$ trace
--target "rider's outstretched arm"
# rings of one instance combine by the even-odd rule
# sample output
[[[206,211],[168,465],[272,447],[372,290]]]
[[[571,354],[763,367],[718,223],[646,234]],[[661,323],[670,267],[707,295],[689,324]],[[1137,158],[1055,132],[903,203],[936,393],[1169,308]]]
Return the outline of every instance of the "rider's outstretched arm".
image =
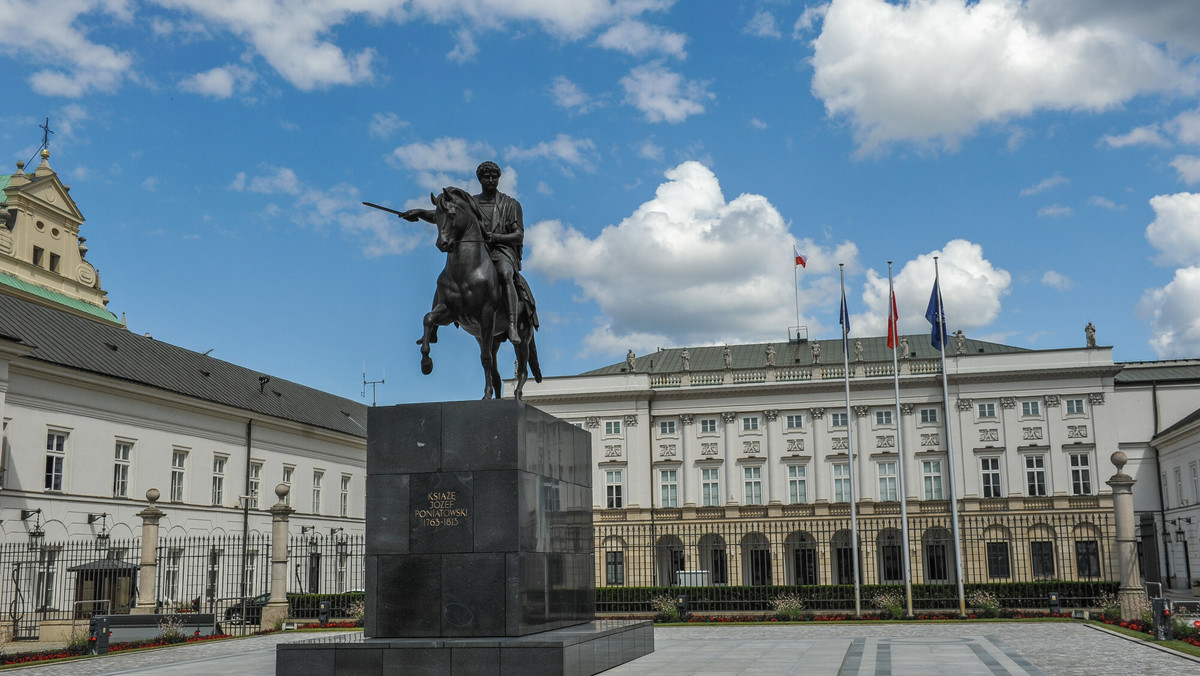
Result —
[[[411,222],[415,222],[419,219],[431,223],[436,223],[436,213],[434,210],[422,209],[412,209],[397,215],[400,217]]]

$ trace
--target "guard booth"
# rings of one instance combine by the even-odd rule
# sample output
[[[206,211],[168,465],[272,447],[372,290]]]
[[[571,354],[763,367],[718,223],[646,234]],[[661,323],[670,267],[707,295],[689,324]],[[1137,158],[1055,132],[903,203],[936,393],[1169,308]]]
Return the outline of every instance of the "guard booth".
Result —
[[[105,558],[68,568],[69,572],[75,572],[74,619],[87,619],[93,615],[120,614],[128,614],[136,601],[136,581],[139,568],[138,564],[113,559]]]

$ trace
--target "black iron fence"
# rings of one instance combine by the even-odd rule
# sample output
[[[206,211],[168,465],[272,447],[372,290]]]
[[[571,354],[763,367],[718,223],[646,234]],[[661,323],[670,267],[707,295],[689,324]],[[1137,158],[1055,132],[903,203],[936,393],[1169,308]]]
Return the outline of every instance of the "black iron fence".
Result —
[[[634,524],[596,524],[597,611],[604,612],[648,612],[653,596],[679,593],[685,587],[693,610],[719,612],[768,611],[771,601],[783,593],[800,593],[811,610],[846,610],[854,608],[854,554],[849,517],[810,519],[778,519],[758,521],[674,521]],[[966,592],[984,588],[996,595],[1003,608],[1046,608],[1048,592],[1057,591],[1064,607],[1093,607],[1102,593],[1115,590],[1118,571],[1111,514],[1054,513],[1039,515],[960,515],[961,574]],[[909,541],[905,547],[899,516],[871,516],[858,519],[858,569],[864,608],[882,590],[903,590],[906,567],[913,584],[914,608],[929,610],[957,609],[958,570],[949,514],[910,516]]]

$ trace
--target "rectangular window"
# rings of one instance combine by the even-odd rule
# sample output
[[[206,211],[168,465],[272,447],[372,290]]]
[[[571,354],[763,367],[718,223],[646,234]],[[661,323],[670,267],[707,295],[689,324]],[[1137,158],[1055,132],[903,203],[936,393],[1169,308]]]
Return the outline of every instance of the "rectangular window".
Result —
[[[619,586],[624,584],[624,557],[622,551],[605,551],[606,585],[613,586]]]
[[[933,408],[924,408],[920,410],[920,422],[924,424],[937,423],[938,419],[937,413],[937,409]]]
[[[878,499],[881,501],[897,501],[897,463],[894,461],[886,461],[877,463],[879,478],[879,495]]]
[[[893,412],[890,410],[880,410],[875,412],[876,426],[888,426],[893,424]]]
[[[807,502],[806,477],[806,465],[789,465],[788,470],[789,499],[792,504],[799,504]]]
[[[348,587],[347,583],[349,572],[349,559],[350,557],[348,553],[338,553],[336,561],[335,584],[335,592],[340,593],[345,593]]]
[[[761,472],[761,467],[744,467],[745,505],[759,505],[763,504]]]
[[[47,547],[41,550],[38,555],[38,562],[36,570],[36,579],[33,591],[35,606],[40,611],[56,609],[56,596],[59,549]]]
[[[621,432],[621,421],[605,421],[605,435],[608,436],[619,435]]]
[[[1086,453],[1070,453],[1069,458],[1071,471],[1072,491],[1073,495],[1092,495],[1092,485],[1090,469],[1090,454]]]
[[[289,492],[285,495],[283,500],[286,505],[291,505],[291,493],[290,488],[292,487],[294,472],[294,467],[285,465],[282,469],[281,482],[289,487]]]
[[[132,446],[129,442],[118,441],[115,443],[114,460],[113,489],[113,497],[125,498],[129,497],[129,476]]]
[[[622,489],[623,485],[622,474],[622,470],[606,470],[605,474],[606,494],[606,507],[609,509],[619,509],[623,508],[623,502]]]
[[[34,245],[33,250],[32,261],[34,265],[39,267],[43,267],[42,263],[44,255],[44,249]]]
[[[1101,577],[1098,543],[1096,540],[1084,540],[1082,541],[1075,541],[1075,548],[1077,568],[1078,577]]]
[[[1027,495],[1033,497],[1045,497],[1046,491],[1045,456],[1040,454],[1025,456]]]
[[[660,435],[667,436],[676,434],[676,425],[675,421],[659,421],[659,429]]]
[[[321,504],[323,477],[323,471],[314,470],[312,484],[312,511],[315,515],[321,513]]]
[[[797,414],[795,415],[786,415],[786,425],[787,429],[801,429],[803,426],[803,420],[802,415]]]
[[[667,508],[674,508],[678,507],[678,472],[674,469],[660,471],[660,507]]]
[[[833,427],[847,427],[847,413],[835,413],[837,412],[831,414],[831,423]]]
[[[981,475],[982,497],[987,498],[1002,498],[1001,487],[1000,460],[998,457],[985,457],[980,459],[981,469]]]
[[[1194,500],[1198,503],[1200,503],[1200,471],[1199,473],[1197,463],[1192,463],[1190,466],[1192,487]]]
[[[341,479],[339,501],[339,515],[346,518],[349,514],[351,484],[352,479],[351,475],[342,474]]]
[[[1179,507],[1187,504],[1182,487],[1182,477],[1181,468],[1177,467],[1174,470],[1174,474],[1177,498]]]
[[[224,475],[227,458],[223,456],[214,456],[213,464],[212,487],[211,496],[213,505],[219,505],[223,503],[224,481]]]
[[[180,568],[184,549],[180,548],[170,548],[165,558],[164,573],[164,585],[163,594],[166,601],[171,602],[180,602]],[[173,612],[176,608],[165,609]]]
[[[1010,578],[1011,572],[1009,554],[1009,544],[1006,540],[1002,542],[986,542],[988,576],[992,578]]]
[[[742,427],[743,431],[757,431],[759,428],[759,420],[757,416],[742,417]]]
[[[1084,414],[1084,399],[1067,399],[1065,403],[1066,405],[1066,413],[1069,415],[1080,415]]]
[[[1021,401],[1022,411],[1022,417],[1036,417],[1040,416],[1040,406],[1038,401]]]
[[[61,257],[57,254],[51,253],[49,257],[49,270],[53,272],[59,272],[59,264]]]
[[[47,435],[44,488],[51,491],[62,491],[65,460],[66,433],[51,431]]]
[[[943,500],[943,493],[941,460],[926,460],[922,462],[922,472],[924,488],[924,500]]]
[[[977,409],[979,418],[995,418],[996,416],[994,403],[979,403]]]
[[[848,463],[837,463],[832,465],[833,476],[834,502],[849,502],[851,497],[851,486],[850,469]]]
[[[175,449],[172,453],[172,460],[170,482],[170,499],[174,502],[182,502],[185,497],[185,476],[187,455],[187,451]]]
[[[1053,543],[1050,541],[1031,541],[1030,545],[1031,563],[1032,574],[1036,578],[1053,578],[1055,574],[1054,555]]]
[[[717,430],[717,419],[701,419],[701,433],[715,433]]]
[[[721,503],[719,485],[719,468],[701,468],[701,475],[702,501],[704,506],[719,506]]]
[[[256,510],[260,507],[259,503],[261,488],[261,479],[263,466],[263,462],[252,462],[250,466],[249,485],[249,507]]]

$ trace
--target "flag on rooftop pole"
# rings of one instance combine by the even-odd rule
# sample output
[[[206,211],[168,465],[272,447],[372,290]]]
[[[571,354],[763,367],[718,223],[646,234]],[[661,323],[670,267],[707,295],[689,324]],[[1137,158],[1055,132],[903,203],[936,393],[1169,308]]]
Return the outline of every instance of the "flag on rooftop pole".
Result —
[[[802,254],[798,251],[798,249],[794,244],[794,250],[795,266],[806,267],[807,257]]]
[[[842,334],[843,352],[847,357],[849,354],[848,337],[850,330],[850,320],[848,314],[847,303],[844,288],[844,280],[843,283],[839,323],[842,327]]]
[[[844,264],[839,264],[841,279],[842,302],[839,322],[842,327],[843,357],[845,388],[848,474],[849,484],[849,499],[851,523],[851,536],[852,570],[854,584],[855,612],[856,617],[861,617],[861,588],[857,520],[857,495],[854,477],[857,469],[853,429],[853,424],[850,419],[852,412],[850,404],[850,380],[848,338],[850,327],[844,284]]]
[[[894,290],[891,280],[891,275],[889,271],[890,306],[889,313],[887,346],[893,350],[897,347],[899,339],[898,328],[898,313]]]
[[[913,601],[910,556],[910,524],[908,518],[906,499],[905,466],[905,450],[902,424],[900,424],[902,413],[901,407],[897,348],[899,344],[898,323],[898,311],[895,297],[892,273],[892,261],[889,261],[889,296],[890,300],[888,334],[888,347],[892,349],[895,404],[897,467],[898,499],[900,503],[900,518],[902,538],[902,573],[905,586],[906,610],[908,617],[913,615]],[[887,499],[884,495],[880,498]]]
[[[935,282],[925,316],[931,324],[931,344],[935,349],[942,351],[946,343],[947,335],[944,311],[936,271],[936,260],[935,262]]]

